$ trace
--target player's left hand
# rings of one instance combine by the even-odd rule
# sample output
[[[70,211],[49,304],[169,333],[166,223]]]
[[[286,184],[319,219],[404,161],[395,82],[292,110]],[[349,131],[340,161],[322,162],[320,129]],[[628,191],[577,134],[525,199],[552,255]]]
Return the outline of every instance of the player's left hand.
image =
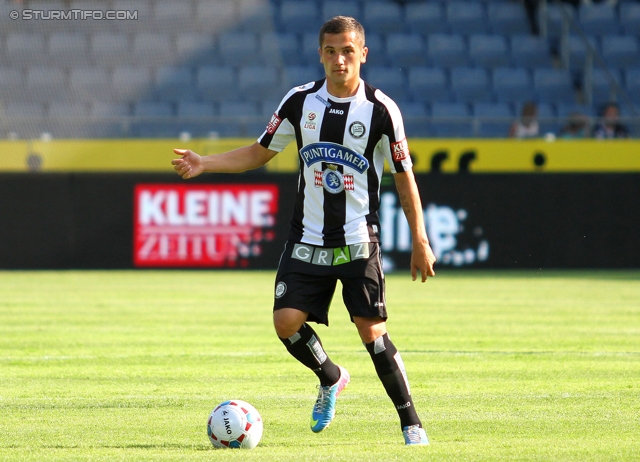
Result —
[[[436,258],[429,244],[425,242],[426,243],[414,243],[411,258],[411,270],[412,280],[416,281],[419,272],[421,276],[421,282],[425,283],[429,276],[434,277],[435,275],[434,265],[436,261]]]

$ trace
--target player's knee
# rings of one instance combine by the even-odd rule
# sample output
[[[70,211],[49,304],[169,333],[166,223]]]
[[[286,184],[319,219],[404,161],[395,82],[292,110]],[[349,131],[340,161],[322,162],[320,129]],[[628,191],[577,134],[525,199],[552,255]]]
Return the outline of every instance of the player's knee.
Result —
[[[274,311],[273,321],[276,334],[281,338],[289,338],[298,332],[301,328],[305,321],[305,319],[298,314],[297,310],[281,309]]]

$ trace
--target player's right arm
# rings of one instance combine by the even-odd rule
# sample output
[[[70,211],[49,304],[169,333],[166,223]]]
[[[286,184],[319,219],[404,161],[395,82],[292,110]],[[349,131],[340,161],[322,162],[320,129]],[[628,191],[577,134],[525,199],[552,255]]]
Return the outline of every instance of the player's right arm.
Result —
[[[194,152],[187,149],[174,149],[174,153],[182,157],[171,161],[178,175],[185,179],[193,178],[204,172],[231,173],[237,173],[258,168],[264,165],[272,159],[278,152],[265,148],[257,142],[251,145],[246,146],[220,154],[216,154],[205,156],[201,156]]]

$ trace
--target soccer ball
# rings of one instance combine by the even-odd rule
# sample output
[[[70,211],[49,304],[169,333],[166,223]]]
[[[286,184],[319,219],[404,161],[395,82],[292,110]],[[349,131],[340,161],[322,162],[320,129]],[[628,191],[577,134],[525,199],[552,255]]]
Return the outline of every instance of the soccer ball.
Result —
[[[261,416],[255,408],[247,402],[239,400],[228,400],[218,405],[211,413],[208,420],[207,431],[210,441],[215,448],[237,448],[252,449],[257,446],[261,438],[263,431],[263,424]]]

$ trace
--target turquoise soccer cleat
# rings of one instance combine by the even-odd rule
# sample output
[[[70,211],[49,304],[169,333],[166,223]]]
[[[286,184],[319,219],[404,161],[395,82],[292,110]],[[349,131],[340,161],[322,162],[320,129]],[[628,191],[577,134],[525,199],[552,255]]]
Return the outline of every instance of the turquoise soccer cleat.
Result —
[[[429,445],[429,441],[425,430],[416,424],[411,426],[404,427],[403,432],[404,439],[406,445]]]
[[[350,376],[347,370],[339,366],[340,372],[340,378],[333,386],[319,386],[319,394],[313,409],[311,420],[311,430],[317,433],[326,428],[331,422],[335,415],[335,410],[336,400],[341,391],[346,387],[350,380]]]

